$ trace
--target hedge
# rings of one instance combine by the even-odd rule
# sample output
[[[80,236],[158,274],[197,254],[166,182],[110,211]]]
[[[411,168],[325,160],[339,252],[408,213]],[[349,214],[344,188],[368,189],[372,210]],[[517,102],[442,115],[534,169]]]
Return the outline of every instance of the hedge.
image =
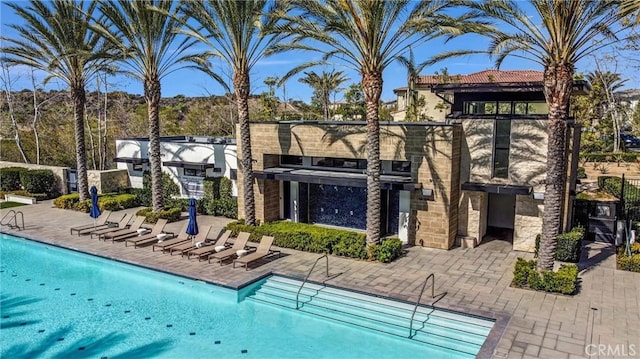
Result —
[[[579,154],[579,158],[587,162],[637,162],[640,158],[640,153],[634,152],[596,152],[584,153],[585,152]]]
[[[151,175],[146,172],[143,176],[143,188],[134,188],[130,190],[132,194],[137,195],[140,205],[148,207],[148,206],[152,206],[152,182]],[[179,186],[175,183],[169,174],[162,172],[162,191],[165,201],[175,195],[180,195],[180,190]]]
[[[257,242],[264,235],[275,237],[275,246],[317,253],[325,253],[352,258],[376,260],[383,262],[389,262],[402,255],[402,244],[400,240],[394,238],[385,240],[379,245],[372,245],[369,254],[366,249],[366,234],[345,230],[328,228],[302,223],[296,223],[284,221],[266,223],[260,226],[253,226],[247,225],[240,221],[227,224],[226,229],[231,230],[234,237],[240,232],[251,233],[250,239]]]
[[[575,264],[566,265],[562,265],[557,272],[544,270],[539,273],[536,269],[536,260],[530,260],[528,261],[522,258],[518,258],[514,269],[512,285],[519,288],[528,288],[540,291],[573,295],[576,290],[578,278],[578,268]]]
[[[20,173],[28,170],[27,168],[19,167],[7,167],[3,168],[0,168],[0,191],[8,191],[21,190],[21,186]]]
[[[173,222],[181,219],[182,208],[168,208],[155,212],[154,213],[152,207],[147,207],[137,211],[135,215],[146,217],[145,222],[150,223],[156,223],[158,219],[162,218],[168,220],[168,222]]]
[[[135,207],[139,205],[139,203],[136,195],[132,194],[104,194],[99,196],[98,201],[98,206],[103,210],[115,211]],[[53,203],[55,207],[65,209],[72,209],[88,213],[90,209],[91,205],[90,199],[80,202],[79,199],[79,194],[75,193],[72,194],[64,195],[54,199]]]
[[[640,272],[640,243],[636,242],[631,245],[631,256],[626,256],[624,246],[620,247],[617,254],[617,269],[624,270],[634,272]]]
[[[597,180],[599,188],[608,193],[618,198],[622,198],[622,178],[618,177],[610,176],[599,176]],[[629,182],[625,180],[625,196],[624,200],[625,208],[627,209],[631,207],[640,206],[640,189]]]
[[[39,193],[54,194],[56,191],[56,177],[52,171],[47,169],[43,169],[41,170],[32,170],[20,172],[20,178],[21,184],[24,190],[31,193]]]
[[[581,242],[585,235],[585,228],[578,226],[573,228],[570,232],[562,233],[557,236],[556,251],[555,249],[554,259],[559,261],[576,263],[579,261],[581,253]],[[541,236],[539,233],[535,239],[535,244],[534,257],[538,258]]]
[[[232,181],[225,177],[217,177],[213,178],[208,178],[203,182],[204,188],[204,196],[202,201],[205,213],[210,215],[221,216],[234,219],[238,217],[238,213],[237,198],[232,197]]]

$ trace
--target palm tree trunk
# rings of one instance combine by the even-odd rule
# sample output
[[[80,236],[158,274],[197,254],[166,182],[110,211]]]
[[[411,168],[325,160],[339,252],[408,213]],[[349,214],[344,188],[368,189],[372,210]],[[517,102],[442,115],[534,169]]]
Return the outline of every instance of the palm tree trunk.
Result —
[[[149,144],[149,159],[152,183],[152,206],[154,212],[162,210],[164,206],[164,200],[162,190],[162,177],[160,147],[160,126],[159,113],[161,93],[161,86],[158,77],[152,77],[145,80],[145,98],[148,106]]]
[[[365,101],[367,129],[367,141],[366,145],[367,155],[367,222],[366,237],[367,245],[378,243],[381,235],[380,230],[381,197],[380,180],[380,148],[379,107],[379,102],[382,90],[383,81],[381,73],[377,72],[365,73],[362,80],[362,88]]]
[[[242,152],[241,163],[243,174],[243,194],[245,223],[251,225],[256,225],[255,210],[255,201],[253,187],[253,182],[254,178],[252,166],[251,139],[249,121],[249,111],[248,100],[250,88],[249,74],[245,71],[235,71],[233,81],[235,90],[241,141]]]
[[[74,115],[76,150],[77,172],[77,185],[80,201],[88,199],[88,189],[87,166],[84,127],[84,110],[86,99],[84,85],[84,81],[80,80],[79,83],[70,88],[74,109]]]
[[[556,247],[557,234],[561,227],[563,197],[565,192],[566,160],[565,148],[568,108],[573,82],[573,71],[568,65],[547,66],[544,76],[544,91],[549,110],[547,169],[545,186],[544,207],[541,242],[540,243],[538,265],[538,270],[552,270],[554,263],[554,255]]]

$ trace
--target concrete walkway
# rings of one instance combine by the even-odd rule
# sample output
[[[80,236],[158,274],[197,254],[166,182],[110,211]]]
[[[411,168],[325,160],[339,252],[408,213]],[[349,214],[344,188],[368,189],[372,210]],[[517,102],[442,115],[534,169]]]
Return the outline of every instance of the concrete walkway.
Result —
[[[581,289],[576,296],[564,296],[511,288],[513,266],[518,256],[530,259],[532,254],[512,251],[510,243],[494,240],[473,249],[455,249],[447,251],[416,247],[409,248],[405,256],[388,265],[331,256],[329,260],[331,278],[327,280],[324,274],[324,264],[319,264],[310,279],[320,282],[402,300],[416,301],[425,277],[431,273],[435,274],[435,294],[447,293],[435,306],[500,317],[507,329],[489,340],[497,343],[487,355],[499,358],[579,358],[640,357],[640,274],[615,270],[615,254],[612,248],[592,243],[585,248],[580,266]],[[69,227],[91,222],[86,214],[52,208],[52,201],[47,201],[34,205],[15,208],[24,212],[26,229],[18,232],[3,226],[1,231],[105,257],[111,258],[235,288],[262,276],[272,273],[302,278],[320,255],[285,249],[281,258],[271,258],[251,267],[249,271],[227,265],[210,264],[152,251],[150,247],[135,249],[122,244],[92,240],[85,236],[69,235]],[[199,225],[223,226],[230,220],[209,216],[199,216]],[[179,231],[184,222],[174,222],[167,226],[169,230]],[[431,304],[430,296],[426,294],[420,303]]]

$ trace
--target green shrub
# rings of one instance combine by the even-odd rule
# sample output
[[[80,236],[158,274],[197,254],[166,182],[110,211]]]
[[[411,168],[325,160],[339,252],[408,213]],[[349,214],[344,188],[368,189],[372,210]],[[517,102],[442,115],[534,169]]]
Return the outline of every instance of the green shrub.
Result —
[[[182,209],[180,208],[166,208],[157,212],[153,212],[152,207],[147,207],[137,211],[136,215],[146,217],[145,222],[150,223],[156,223],[159,218],[166,219],[170,222],[178,221],[181,217]]]
[[[135,194],[138,198],[138,203],[143,206],[152,206],[152,182],[150,174],[146,173],[143,177],[143,189],[136,188],[131,190],[132,194]],[[175,183],[169,174],[162,172],[162,190],[165,201],[173,196],[180,194],[179,186]]]
[[[581,252],[581,242],[584,237],[585,232],[583,227],[575,227],[569,232],[558,235],[555,254],[555,259],[559,261],[570,262],[576,263],[579,261]]]
[[[0,168],[0,190],[5,191],[10,191],[19,190],[22,188],[21,185],[20,174],[25,171],[29,171],[27,168],[19,167],[6,167],[4,168]]]
[[[73,193],[71,194],[63,195],[56,198],[53,202],[54,206],[58,208],[65,209],[74,209],[77,202],[78,204],[79,200],[79,194],[77,193]]]
[[[276,246],[318,253],[327,253],[340,256],[363,259],[367,259],[366,242],[365,234],[351,231],[317,226],[309,224],[284,221],[266,223],[260,226],[249,226],[240,221],[227,224],[226,229],[231,230],[234,236],[241,232],[251,232],[251,241],[257,241],[264,235],[274,236]],[[390,258],[397,253],[396,244],[393,240],[385,248],[385,259]]]
[[[586,179],[587,177],[586,171],[584,167],[578,167],[577,172],[577,179]]]
[[[217,177],[213,178],[207,178],[204,182],[204,195],[202,201],[203,203],[204,213],[217,216],[223,216],[229,218],[237,218],[238,212],[237,199],[232,196],[232,181],[225,177]]]
[[[618,254],[617,259],[617,265],[618,269],[627,271],[636,272],[640,272],[640,254],[634,254],[631,256],[626,256]]]
[[[369,256],[369,259],[374,259],[381,262],[386,263],[390,262],[394,260],[402,255],[402,243],[399,239],[395,238],[390,238],[382,241],[380,245],[370,245],[369,248],[374,246],[378,247],[374,257]]]
[[[25,191],[32,193],[45,193],[53,196],[57,193],[56,184],[56,177],[51,170],[44,169],[42,170],[32,170],[20,172],[20,179],[22,187]]]
[[[529,288],[541,291],[568,294],[574,294],[576,290],[578,275],[578,268],[575,264],[566,265],[562,265],[557,272],[543,270],[539,273],[536,269],[536,261],[532,260],[528,261],[518,257],[514,269],[512,285],[519,288]]]
[[[594,152],[588,153],[582,152],[584,153],[580,153],[580,158],[588,162],[634,162],[640,159],[640,153],[634,152],[624,152],[620,153],[606,152]]]

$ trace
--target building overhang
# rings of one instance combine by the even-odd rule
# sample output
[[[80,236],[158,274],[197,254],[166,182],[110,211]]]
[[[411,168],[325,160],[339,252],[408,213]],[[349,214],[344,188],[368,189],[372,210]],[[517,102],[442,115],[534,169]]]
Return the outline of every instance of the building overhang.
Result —
[[[366,174],[349,172],[303,169],[282,167],[265,168],[262,172],[257,171],[253,173],[256,178],[275,180],[294,181],[308,183],[328,185],[335,185],[357,187],[366,187],[367,183],[367,178]],[[402,190],[411,191],[416,188],[411,177],[407,176],[385,175],[380,175],[381,189]]]
[[[484,183],[466,182],[461,185],[462,190],[483,192],[490,193],[512,195],[530,195],[532,191],[532,186],[510,185],[488,183]]]
[[[127,157],[115,157],[114,159],[113,157],[113,162],[126,163],[136,164],[149,163],[149,159],[147,158]]]
[[[161,163],[164,165],[162,166],[170,167],[183,168],[201,170],[203,171],[210,168],[215,168],[215,164],[211,163],[192,162],[178,161],[165,161]]]

